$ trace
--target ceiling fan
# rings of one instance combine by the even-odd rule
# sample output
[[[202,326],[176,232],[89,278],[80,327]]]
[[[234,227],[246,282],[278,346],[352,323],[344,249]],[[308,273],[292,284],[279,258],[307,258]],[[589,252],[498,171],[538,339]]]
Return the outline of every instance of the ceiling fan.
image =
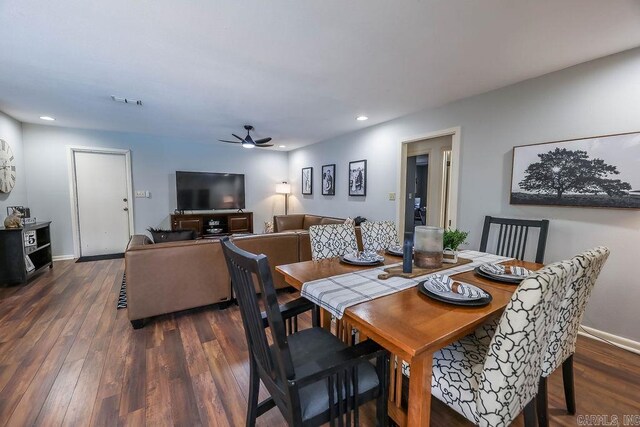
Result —
[[[241,138],[241,137],[237,135],[232,133],[233,136],[238,139],[238,141],[222,140],[220,139],[219,141],[228,143],[241,144],[245,148],[252,148],[257,147],[261,148],[274,146],[272,144],[267,144],[273,139],[270,137],[259,139],[254,141],[250,135],[250,131],[254,130],[253,126],[249,125],[244,125],[244,129],[248,132],[245,138]]]

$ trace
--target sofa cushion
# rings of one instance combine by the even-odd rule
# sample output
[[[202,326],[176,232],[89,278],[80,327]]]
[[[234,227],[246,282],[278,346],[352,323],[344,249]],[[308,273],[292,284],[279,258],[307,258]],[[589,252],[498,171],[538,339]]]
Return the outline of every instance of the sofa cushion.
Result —
[[[196,230],[174,230],[176,231],[168,230],[156,229],[149,227],[147,230],[151,233],[154,243],[159,243],[176,241],[191,240],[195,240],[197,236]]]
[[[303,225],[305,214],[292,214],[290,215],[280,215],[274,216],[274,231],[279,232],[291,230],[296,230],[303,229]]]
[[[304,216],[303,227],[301,228],[308,230],[310,226],[317,225],[321,225],[322,221],[325,218],[321,216],[311,215],[306,215]]]
[[[345,220],[337,218],[323,217],[320,222],[320,225],[324,225],[341,224],[345,223]]]

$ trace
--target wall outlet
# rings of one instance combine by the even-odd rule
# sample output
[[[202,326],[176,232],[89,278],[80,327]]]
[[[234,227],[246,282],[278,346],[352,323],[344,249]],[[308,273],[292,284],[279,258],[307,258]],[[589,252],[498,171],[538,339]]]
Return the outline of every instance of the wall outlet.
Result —
[[[388,197],[389,201],[395,201],[396,199],[396,193],[394,192],[390,192],[392,193],[389,193]]]

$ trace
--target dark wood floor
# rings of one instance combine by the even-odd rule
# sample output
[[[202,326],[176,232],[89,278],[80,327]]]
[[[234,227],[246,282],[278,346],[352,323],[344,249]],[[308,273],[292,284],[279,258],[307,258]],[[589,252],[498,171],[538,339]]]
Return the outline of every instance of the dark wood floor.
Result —
[[[55,267],[25,286],[0,289],[0,425],[19,426],[25,425],[70,426],[101,425],[178,425],[182,426],[219,425],[239,426],[244,424],[248,378],[247,353],[238,309],[234,306],[226,310],[200,309],[153,319],[141,330],[132,330],[126,316],[126,310],[115,310],[123,268],[123,259],[82,263],[56,262]],[[578,415],[609,415],[640,414],[640,356],[588,339],[580,338],[575,359]],[[576,425],[576,418],[564,413],[561,377],[555,373],[550,380],[550,400],[552,425]],[[432,426],[469,425],[466,421],[435,400],[432,406]],[[275,408],[260,418],[259,425],[279,426],[284,422]],[[282,300],[293,296],[283,292]],[[514,425],[523,425],[519,418]]]

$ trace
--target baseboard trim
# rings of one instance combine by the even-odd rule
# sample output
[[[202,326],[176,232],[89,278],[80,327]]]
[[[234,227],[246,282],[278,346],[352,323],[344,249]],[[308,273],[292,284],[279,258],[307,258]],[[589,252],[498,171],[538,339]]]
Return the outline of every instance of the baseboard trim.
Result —
[[[598,340],[598,341],[607,342],[612,344],[623,349],[630,351],[637,354],[640,354],[640,342],[634,341],[630,339],[618,336],[602,331],[590,327],[582,326],[581,327],[582,330],[579,330],[579,335]]]
[[[58,261],[71,260],[75,259],[75,256],[73,255],[60,255],[58,256],[54,256],[52,257],[53,261]]]

